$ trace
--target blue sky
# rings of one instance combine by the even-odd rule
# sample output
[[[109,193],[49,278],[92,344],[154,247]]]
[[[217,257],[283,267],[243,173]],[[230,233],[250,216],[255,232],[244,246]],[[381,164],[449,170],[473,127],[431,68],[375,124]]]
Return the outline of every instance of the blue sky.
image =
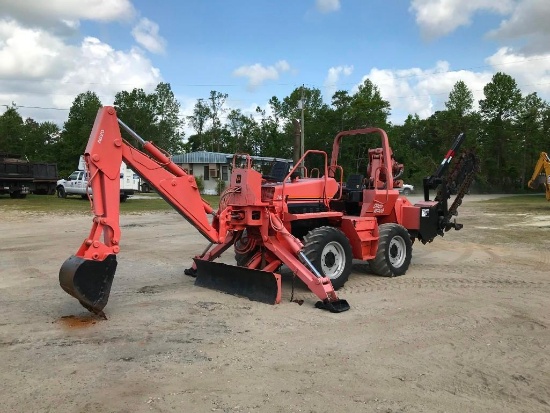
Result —
[[[270,96],[283,98],[302,84],[320,89],[327,104],[335,90],[348,90],[351,94],[365,78],[370,78],[392,106],[391,122],[401,123],[409,112],[425,117],[442,108],[453,85],[459,80],[465,81],[477,100],[483,97],[482,88],[498,70],[514,76],[523,93],[536,92],[546,100],[550,97],[550,0],[282,0],[278,1],[256,0],[227,1],[217,0],[56,0],[42,1],[0,0],[0,106],[16,102],[21,113],[40,121],[49,120],[62,123],[75,96],[87,90],[95,91],[105,104],[111,104],[116,91],[141,87],[151,91],[159,81],[169,82],[182,106],[182,116],[188,115],[197,99],[207,97],[211,89],[228,94],[227,106],[252,113],[256,105],[265,108]]]

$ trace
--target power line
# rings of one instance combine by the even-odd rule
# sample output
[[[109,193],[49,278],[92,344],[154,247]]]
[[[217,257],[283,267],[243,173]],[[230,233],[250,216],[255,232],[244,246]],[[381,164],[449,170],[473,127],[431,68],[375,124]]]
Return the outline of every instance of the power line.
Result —
[[[448,95],[449,92],[440,92],[436,93],[418,94],[413,95],[399,96],[388,96],[385,98],[392,99],[415,99],[429,97],[433,96]],[[15,108],[20,108],[35,109],[46,110],[69,111],[71,108],[45,107],[39,106],[35,106],[17,105],[16,103]],[[520,87],[550,85],[550,82],[542,82],[544,83],[540,83],[522,84],[516,86]],[[0,106],[9,107],[13,106],[10,104],[0,104]],[[245,102],[242,100],[230,100],[233,102]],[[478,92],[484,89],[476,89],[471,92]],[[177,117],[186,117],[189,115],[180,115]],[[224,118],[227,119],[227,116],[223,117],[220,117],[220,119]],[[256,114],[252,114],[254,118]],[[258,117],[262,117],[259,114]]]
[[[394,76],[393,79],[400,79],[431,76],[437,74],[451,73],[498,66],[504,66],[514,64],[518,64],[535,61],[548,60],[550,56],[540,57],[520,59],[512,61],[494,64],[474,66],[450,70],[443,70],[398,76]],[[217,84],[211,83],[182,83],[166,82],[172,85],[177,85],[180,87],[239,87],[244,85],[241,83],[221,83]],[[62,82],[65,84],[115,86],[133,86],[133,83],[115,82],[88,82],[77,81],[73,82]],[[0,81],[28,82],[55,83],[59,84],[60,80],[46,79],[39,79],[35,78],[31,79],[4,78],[0,77]],[[300,87],[296,82],[284,83],[270,83],[270,85],[277,86],[291,86]],[[354,85],[355,83],[335,83],[327,84],[327,86],[350,85]],[[155,86],[159,83],[147,83],[140,87]],[[56,94],[61,96],[69,94]],[[410,69],[400,69],[403,70],[412,70]]]
[[[18,104],[14,105],[16,109],[19,108],[37,109],[46,110],[69,111],[71,109],[67,108],[62,108],[50,107],[32,106],[16,105]],[[11,105],[10,105],[2,104],[4,105],[0,105],[0,106],[11,107]]]

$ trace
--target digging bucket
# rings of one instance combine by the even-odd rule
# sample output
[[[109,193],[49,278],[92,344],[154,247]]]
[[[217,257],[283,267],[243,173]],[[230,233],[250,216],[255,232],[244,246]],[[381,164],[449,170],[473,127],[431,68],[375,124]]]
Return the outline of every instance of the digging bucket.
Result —
[[[249,298],[250,300],[261,302],[268,304],[276,304],[280,302],[281,298],[281,275],[270,272],[208,261],[194,258],[197,268],[197,273],[195,285],[227,293],[233,295]]]
[[[88,260],[80,257],[72,256],[65,261],[62,266],[59,273],[59,278],[60,286],[69,294],[77,299],[88,310],[99,315],[104,316],[103,309],[107,304],[116,269],[117,263],[115,255],[108,255],[106,259],[102,261]]]

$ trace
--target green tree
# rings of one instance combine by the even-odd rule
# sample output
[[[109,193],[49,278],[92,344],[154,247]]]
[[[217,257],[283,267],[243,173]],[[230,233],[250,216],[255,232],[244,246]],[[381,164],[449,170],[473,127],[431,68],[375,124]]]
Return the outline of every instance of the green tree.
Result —
[[[458,81],[454,86],[445,105],[447,110],[446,111],[443,127],[447,130],[452,140],[460,133],[463,132],[466,134],[466,140],[462,147],[477,147],[478,133],[481,122],[479,113],[474,110],[473,105],[474,100],[472,91],[466,85],[463,81]]]
[[[229,112],[227,119],[226,127],[230,134],[232,143],[229,150],[230,153],[236,152],[241,153],[254,153],[254,139],[257,134],[258,125],[251,115],[245,116],[240,109],[234,109]]]
[[[198,99],[194,107],[193,111],[193,115],[186,117],[197,134],[189,138],[190,144],[190,151],[206,150],[204,142],[203,137],[204,130],[209,117],[209,109],[204,103],[204,99]]]
[[[114,104],[117,112],[117,116],[132,129],[146,140],[152,141],[157,145],[168,151],[170,148],[164,148],[161,141],[159,143],[159,130],[156,121],[156,116],[158,112],[156,106],[156,97],[154,93],[148,94],[141,88],[135,88],[131,91],[121,91],[116,94]]]
[[[540,153],[542,151],[541,147],[546,148],[544,142],[550,143],[550,138],[543,132],[544,115],[549,106],[535,93],[531,93],[523,98],[519,106],[519,110],[516,127],[518,132],[519,156],[517,161],[521,161],[521,188],[525,187],[528,178],[531,176],[533,168],[537,161]]]
[[[222,140],[219,134],[222,125],[221,116],[226,110],[224,106],[227,99],[228,95],[217,91],[211,91],[209,98],[207,101],[208,114],[211,121],[211,130],[212,132],[207,146],[212,151],[217,151],[219,152]]]
[[[172,91],[169,83],[159,83],[155,89],[156,115],[156,119],[158,127],[158,135],[157,139],[160,146],[172,153],[180,153],[183,149],[183,142],[184,134],[183,130],[184,122],[180,115],[180,104],[176,99]]]
[[[352,100],[352,98],[347,91],[339,90],[341,91],[337,91],[333,94],[331,104],[334,109],[336,118],[338,118],[341,120],[340,125],[340,130],[345,130],[348,126],[350,122],[350,118],[351,114],[350,107]]]
[[[455,84],[449,95],[448,101],[445,103],[446,109],[450,112],[456,113],[457,116],[463,117],[472,111],[474,99],[473,98],[473,94],[471,91],[463,81],[459,81],[455,83]]]
[[[180,109],[180,104],[176,99],[169,84],[160,82],[153,93],[148,93],[140,88],[135,88],[131,91],[121,91],[116,94],[114,103],[119,117],[133,130],[147,140],[153,141],[156,145],[170,153],[178,153],[184,149],[183,139],[184,135],[182,129],[184,122],[179,113]]]
[[[12,105],[7,107],[6,111],[0,116],[0,152],[8,152],[8,153],[25,155],[23,152],[23,129],[24,123],[22,118],[18,112],[15,104]]]
[[[415,115],[409,115],[402,125],[394,125],[389,128],[388,132],[392,149],[396,160],[404,165],[404,173],[401,179],[408,183],[412,183],[419,186],[422,182],[422,179],[432,173],[437,165],[438,160],[432,158],[430,145],[426,139],[426,130],[427,120],[420,119],[416,113]]]
[[[293,145],[291,141],[282,134],[275,116],[267,116],[266,111],[257,106],[256,111],[261,117],[255,136],[253,145],[254,155],[257,155],[271,157],[278,157],[291,158]]]
[[[52,122],[47,122],[39,123],[30,118],[27,118],[24,123],[22,133],[22,153],[26,155],[29,160],[36,161],[57,162],[57,153],[56,149],[58,142],[60,131],[58,126]]]
[[[483,161],[482,168],[485,172],[491,189],[500,188],[508,191],[518,185],[519,171],[512,161],[517,154],[518,141],[519,139],[513,128],[513,123],[517,120],[519,106],[522,99],[521,93],[515,81],[511,76],[498,72],[493,76],[492,81],[484,87],[485,98],[479,101],[481,115],[484,122],[484,132],[480,140]]]
[[[368,127],[376,127],[384,129],[388,129],[389,125],[387,119],[390,113],[390,106],[389,102],[383,99],[377,86],[374,85],[370,79],[365,79],[363,83],[359,86],[357,92],[350,96],[340,91],[332,103],[337,105],[338,115],[341,119],[332,119],[334,123],[345,125],[347,129],[356,129]],[[340,151],[340,163],[344,168],[345,174],[356,173],[365,173],[368,162],[368,149],[373,148],[380,147],[381,141],[378,135],[372,134],[366,137],[349,137],[342,141],[342,147]]]
[[[61,176],[67,175],[77,167],[79,158],[84,152],[98,111],[102,105],[100,100],[94,92],[89,91],[80,94],[75,98],[70,109],[67,121],[65,122],[57,144],[57,157],[58,169]]]
[[[390,103],[383,99],[377,86],[373,84],[370,79],[365,79],[363,83],[358,87],[358,91],[351,97],[351,101],[349,105],[349,115],[352,128],[359,128],[369,126],[375,126],[381,128],[387,128],[388,124],[387,119],[390,113]]]

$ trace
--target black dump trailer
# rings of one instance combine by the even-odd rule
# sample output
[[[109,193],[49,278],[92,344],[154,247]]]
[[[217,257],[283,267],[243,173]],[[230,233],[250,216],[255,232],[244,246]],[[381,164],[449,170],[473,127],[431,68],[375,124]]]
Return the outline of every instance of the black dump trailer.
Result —
[[[0,153],[0,195],[8,195],[12,198],[25,198],[27,194],[33,193],[40,194],[54,194],[58,176],[56,164],[43,163],[39,162],[30,162],[20,155],[5,153]]]

